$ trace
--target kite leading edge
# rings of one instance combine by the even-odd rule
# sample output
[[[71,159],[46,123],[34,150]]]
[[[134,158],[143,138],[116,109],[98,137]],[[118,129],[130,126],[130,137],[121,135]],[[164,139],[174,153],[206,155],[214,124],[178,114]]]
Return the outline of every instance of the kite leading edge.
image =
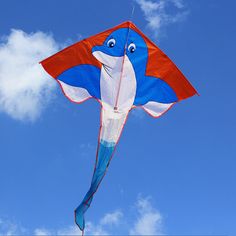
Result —
[[[80,103],[88,99],[93,98],[97,100],[101,105],[101,119],[98,143],[95,166],[90,188],[79,206],[75,209],[75,222],[83,232],[85,227],[84,214],[90,206],[94,195],[98,188],[106,172],[121,134],[130,110],[136,107],[140,107],[155,118],[160,116],[172,107],[175,103],[194,95],[198,93],[171,60],[151,41],[131,22],[125,22],[120,25],[74,44],[44,60],[41,63],[44,68],[59,84],[65,96],[73,102]]]

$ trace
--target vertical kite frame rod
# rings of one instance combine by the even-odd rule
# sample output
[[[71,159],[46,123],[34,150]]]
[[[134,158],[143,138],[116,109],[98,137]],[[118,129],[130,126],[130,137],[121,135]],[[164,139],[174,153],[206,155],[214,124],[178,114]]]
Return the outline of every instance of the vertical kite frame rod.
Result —
[[[124,50],[124,54],[122,62],[121,73],[118,86],[118,90],[117,92],[115,104],[114,109],[116,112],[118,109],[118,102],[120,91],[122,78],[124,69],[124,64],[126,52],[127,45],[128,43],[128,39],[130,30],[130,26],[131,22],[129,21],[127,36],[125,45]]]

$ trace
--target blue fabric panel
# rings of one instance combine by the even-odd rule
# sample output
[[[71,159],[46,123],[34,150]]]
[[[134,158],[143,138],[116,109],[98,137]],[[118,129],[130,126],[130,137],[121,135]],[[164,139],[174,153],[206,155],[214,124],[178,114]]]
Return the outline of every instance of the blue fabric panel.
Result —
[[[150,77],[146,76],[145,80],[139,81],[138,81],[137,85],[137,89],[135,98],[134,105],[143,105],[150,101],[155,101],[161,103],[172,103],[177,101],[178,99],[173,89],[166,83],[162,80],[154,77]]]
[[[81,87],[87,90],[91,96],[92,96],[99,99],[101,98],[100,89],[100,72],[101,72],[100,68],[95,67],[95,66],[84,64],[85,65],[81,65],[75,66],[65,71],[57,77],[57,79],[69,85],[77,87]]]
[[[93,198],[93,196],[97,189],[101,181],[105,174],[114,150],[115,144],[116,143],[112,143],[101,140],[99,147],[97,161],[95,166],[95,170],[93,176],[90,188],[84,198],[80,205],[79,205],[75,211],[75,220],[80,229],[83,230],[85,226],[84,215],[88,208],[89,208]]]

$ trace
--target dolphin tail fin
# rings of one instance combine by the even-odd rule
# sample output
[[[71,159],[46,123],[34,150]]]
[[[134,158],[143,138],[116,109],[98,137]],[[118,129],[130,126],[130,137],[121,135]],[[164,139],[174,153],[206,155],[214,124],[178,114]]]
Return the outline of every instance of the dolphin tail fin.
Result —
[[[84,198],[80,205],[76,208],[75,213],[75,221],[82,232],[85,227],[84,215],[88,208],[90,207],[93,197],[106,173],[110,162],[114,153],[115,148],[123,129],[128,113],[117,112],[111,109],[107,109],[103,107],[101,111],[101,123],[99,137],[97,150],[96,161],[93,175],[90,188]]]

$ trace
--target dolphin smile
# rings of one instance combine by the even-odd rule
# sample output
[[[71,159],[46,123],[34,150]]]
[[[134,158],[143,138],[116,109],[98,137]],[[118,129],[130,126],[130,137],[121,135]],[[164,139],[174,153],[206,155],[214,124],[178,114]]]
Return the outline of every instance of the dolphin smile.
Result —
[[[112,68],[107,65],[103,64],[102,65],[102,66],[106,72],[109,76],[111,79],[112,77],[112,70],[111,72]]]

